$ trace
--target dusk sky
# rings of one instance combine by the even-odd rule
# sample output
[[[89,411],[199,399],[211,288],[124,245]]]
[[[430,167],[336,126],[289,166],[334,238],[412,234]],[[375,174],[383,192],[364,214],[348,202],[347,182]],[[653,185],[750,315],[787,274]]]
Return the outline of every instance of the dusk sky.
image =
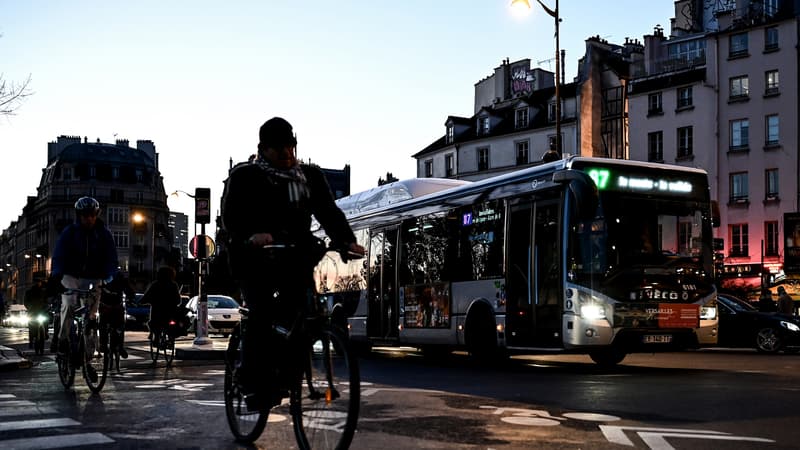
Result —
[[[389,171],[402,180],[417,175],[413,155],[443,135],[447,115],[472,116],[474,85],[503,61],[530,58],[535,66],[554,71],[554,22],[534,0],[529,14],[520,18],[511,11],[510,0],[296,1],[282,0],[244,1],[32,1],[0,0],[0,73],[6,83],[21,82],[30,75],[32,94],[11,117],[0,117],[0,193],[0,231],[21,214],[27,196],[35,194],[47,157],[47,144],[61,135],[86,136],[90,142],[153,140],[160,157],[160,169],[167,193],[177,190],[193,192],[196,186],[212,188],[212,212],[216,212],[230,157],[237,163],[256,151],[258,126],[272,116],[283,116],[296,127],[299,157],[329,168],[352,167],[351,192],[372,188]],[[641,40],[659,24],[668,32],[673,10],[673,0],[621,1],[561,0],[561,47],[566,50],[566,80],[573,79],[588,36],[598,36],[620,45],[628,37]],[[193,201],[185,196],[169,199],[170,209],[193,215]],[[542,0],[552,8],[556,1]]]

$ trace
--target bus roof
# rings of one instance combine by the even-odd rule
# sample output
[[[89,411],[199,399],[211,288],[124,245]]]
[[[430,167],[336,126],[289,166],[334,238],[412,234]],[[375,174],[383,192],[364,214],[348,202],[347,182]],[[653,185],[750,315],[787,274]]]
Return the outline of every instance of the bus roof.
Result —
[[[415,178],[390,183],[341,198],[336,202],[339,207],[347,216],[376,209],[404,201],[421,197],[431,193],[437,192],[470,183],[470,181],[438,178]]]

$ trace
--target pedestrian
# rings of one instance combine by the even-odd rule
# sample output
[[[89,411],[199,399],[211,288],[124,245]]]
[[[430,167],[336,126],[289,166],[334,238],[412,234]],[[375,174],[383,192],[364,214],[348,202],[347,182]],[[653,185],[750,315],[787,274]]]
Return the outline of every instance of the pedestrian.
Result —
[[[777,291],[778,293],[778,302],[777,309],[779,313],[789,315],[794,315],[794,304],[793,300],[789,294],[785,290],[784,286],[779,286]]]
[[[47,316],[49,313],[49,301],[47,295],[45,283],[43,280],[39,280],[30,288],[26,291],[24,298],[24,305],[26,308],[29,319],[28,327],[29,335],[29,348],[33,348],[34,338],[37,326],[36,318],[41,315]],[[48,327],[44,326],[46,340],[48,337]]]
[[[759,299],[758,304],[758,310],[762,312],[776,312],[776,305],[773,299],[771,291],[768,289],[764,288]]]

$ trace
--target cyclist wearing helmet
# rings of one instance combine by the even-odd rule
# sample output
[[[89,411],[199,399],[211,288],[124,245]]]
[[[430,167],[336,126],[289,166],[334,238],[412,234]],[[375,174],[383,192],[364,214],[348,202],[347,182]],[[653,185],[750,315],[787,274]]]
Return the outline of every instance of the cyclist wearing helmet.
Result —
[[[55,245],[52,261],[51,284],[60,281],[60,285],[68,289],[87,289],[91,283],[95,294],[89,298],[86,305],[89,309],[89,317],[96,317],[99,306],[100,281],[110,281],[118,267],[116,245],[110,232],[98,215],[100,211],[100,206],[97,200],[91,197],[82,197],[75,202],[76,221],[63,229]],[[53,339],[51,351],[63,350],[67,343],[70,330],[71,320],[67,320],[70,306],[75,304],[77,295],[62,294],[59,339]],[[87,329],[98,326],[95,320],[88,320],[85,325]]]
[[[248,406],[257,409],[269,407],[280,399],[279,391],[259,389],[263,387],[275,388],[276,379],[258,379],[259,373],[273,378],[273,354],[269,344],[271,324],[293,317],[306,306],[299,299],[307,299],[314,289],[313,269],[322,255],[312,250],[311,215],[316,218],[334,242],[361,256],[366,251],[358,244],[342,211],[337,207],[323,173],[315,167],[298,163],[295,152],[297,140],[288,121],[276,116],[264,123],[259,132],[258,155],[253,161],[239,164],[232,169],[226,182],[222,202],[222,220],[229,237],[230,271],[239,284],[244,302],[249,309],[248,324],[243,340],[242,364],[238,372],[239,379],[246,390],[255,395],[248,395]],[[270,254],[261,248],[273,242],[296,245],[296,251]],[[295,304],[277,304],[268,302],[279,289],[282,299],[291,299]]]

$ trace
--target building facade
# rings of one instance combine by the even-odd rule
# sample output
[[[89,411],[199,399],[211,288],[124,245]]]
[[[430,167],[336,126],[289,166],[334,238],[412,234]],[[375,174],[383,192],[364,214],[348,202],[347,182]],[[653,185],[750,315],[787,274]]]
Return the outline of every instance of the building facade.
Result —
[[[75,220],[74,201],[83,196],[92,196],[101,203],[101,218],[110,230],[117,245],[120,269],[128,272],[132,283],[137,290],[142,290],[152,280],[156,269],[167,259],[173,240],[168,227],[169,214],[162,178],[158,168],[158,155],[152,141],[140,140],[133,149],[127,140],[117,140],[115,144],[88,141],[74,136],[59,136],[57,140],[48,144],[47,166],[43,169],[36,196],[30,196],[18,219],[0,234],[0,255],[3,259],[2,264],[8,269],[4,287],[6,296],[21,304],[25,291],[37,281],[48,278],[55,243],[62,229]]]
[[[559,92],[561,107],[561,149],[555,149],[556,131],[554,73],[537,68],[531,70],[529,58],[511,63],[505,59],[492,75],[475,84],[475,109],[472,117],[449,116],[445,122],[444,135],[413,156],[416,160],[418,177],[436,177],[460,179],[473,181],[514,171],[540,163],[547,151],[556,150],[565,155],[597,156],[628,159],[627,125],[627,81],[641,70],[643,47],[638,41],[626,40],[625,45],[614,45],[595,36],[586,40],[586,52],[580,60],[577,78],[569,83],[561,82]]]
[[[629,89],[631,159],[678,164],[705,169],[710,173],[712,199],[718,200],[721,223],[716,236],[723,245],[718,254],[721,286],[756,291],[763,285],[800,277],[800,240],[794,241],[795,227],[800,232],[797,214],[800,198],[798,135],[800,115],[798,109],[798,1],[748,1],[728,2],[686,0],[675,2],[675,15],[668,38],[659,27],[645,39],[645,74],[632,80]]]

